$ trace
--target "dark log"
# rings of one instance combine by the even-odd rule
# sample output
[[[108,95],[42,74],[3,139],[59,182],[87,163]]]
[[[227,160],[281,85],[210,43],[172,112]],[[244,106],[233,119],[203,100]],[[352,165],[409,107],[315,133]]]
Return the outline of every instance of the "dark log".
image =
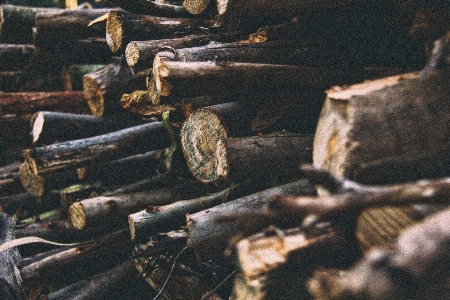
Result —
[[[174,5],[155,1],[137,0],[109,0],[109,2],[113,3],[131,13],[138,14],[142,14],[158,16],[167,17],[186,17],[191,15],[180,5]]]
[[[258,232],[268,226],[271,222],[262,217],[242,220],[242,223],[235,220],[228,222],[224,220],[218,222],[219,217],[231,214],[260,211],[268,204],[268,200],[275,195],[279,194],[292,195],[315,195],[315,190],[306,180],[298,180],[298,181],[272,188],[243,197],[188,216],[187,219],[188,233],[189,233],[187,245],[194,249],[200,261],[206,261],[215,257],[222,257],[232,238],[236,236],[241,236],[243,231],[247,235]]]
[[[88,138],[58,143],[47,146],[30,148],[23,151],[26,159],[34,174],[39,175],[50,171],[54,171],[59,169],[80,167],[99,162],[103,162],[145,152],[166,148],[170,146],[170,139],[166,130],[162,122],[153,122],[105,134]]]
[[[177,201],[172,204],[161,206],[154,205],[146,208],[146,209],[129,215],[128,220],[132,241],[142,241],[151,236],[161,232],[165,232],[178,229],[184,225],[186,221],[186,215],[194,213],[220,204],[229,201],[230,187],[220,192],[210,195],[194,199],[179,201]]]
[[[27,44],[33,44],[32,29],[35,25],[35,17],[38,12],[49,11],[64,11],[61,9],[51,8],[33,7],[10,5],[0,5],[0,25],[1,37],[0,39],[2,43]]]
[[[120,289],[127,288],[134,280],[138,280],[138,272],[135,267],[133,259],[129,259],[106,271],[72,284],[64,288],[44,296],[46,300],[67,300],[71,299],[84,300],[92,299],[93,300],[105,297],[112,297]]]
[[[62,113],[51,111],[41,111],[33,115],[31,122],[32,132],[31,131],[33,145],[38,145],[49,144],[71,140],[80,139],[115,131],[140,124],[140,121],[136,119],[116,118],[102,118],[89,115]]]
[[[161,38],[171,38],[189,35],[197,33],[204,33],[211,24],[210,20],[187,18],[165,18],[146,15],[142,15],[131,14],[127,12],[123,12],[111,11],[108,15],[106,26],[106,35],[108,44],[112,52],[117,52],[120,50],[124,50],[128,43],[132,41],[156,39]]]
[[[92,226],[92,224],[107,223],[117,223],[121,222],[126,224],[127,216],[143,209],[149,206],[159,206],[171,204],[181,199],[178,193],[167,189],[157,189],[139,193],[134,193],[112,196],[103,196],[86,199],[76,202],[69,207],[70,220],[76,228],[81,229],[87,226]]]
[[[281,135],[258,136],[239,138],[227,138],[219,140],[216,146],[216,153],[212,159],[216,161],[216,168],[212,170],[204,170],[198,177],[211,177],[210,173],[216,174],[213,182],[224,180],[232,182],[238,182],[252,180],[266,180],[270,178],[286,177],[295,178],[299,178],[298,168],[301,164],[312,162],[312,151],[313,135],[299,135],[279,134]]]
[[[2,266],[0,273],[0,297],[3,299],[9,299],[14,300],[27,299],[22,286],[22,280],[17,266],[19,265],[21,259],[16,247],[14,247],[7,250],[0,252],[0,262]],[[0,212],[1,233],[0,244],[4,244],[14,239],[14,235],[13,228],[15,224],[15,220],[6,214]]]
[[[445,266],[449,259],[448,255],[449,227],[449,215],[450,211],[446,209],[403,231],[391,247],[373,249],[353,267],[347,270],[325,269],[319,269],[308,283],[309,290],[316,299],[369,299],[426,299],[447,298],[450,294],[448,284],[449,272]]]
[[[11,114],[30,114],[43,110],[57,111],[79,113],[83,111],[87,111],[86,106],[86,101],[83,95],[83,92],[77,91],[73,91],[69,92],[35,92],[13,93],[0,93],[0,115]]]
[[[0,196],[0,207],[1,211],[6,213],[10,215],[14,215],[20,211],[32,212],[36,212],[37,208],[36,198],[27,192],[23,192],[18,194],[12,194],[5,196]],[[2,188],[2,194],[3,192],[3,186]]]
[[[108,116],[124,111],[119,104],[121,98],[124,93],[130,93],[136,90],[141,89],[146,86],[146,75],[147,71],[136,71],[126,65],[125,60],[121,58],[113,58],[113,62],[104,67],[83,76],[83,91],[91,112],[94,116]]]
[[[215,41],[224,42],[229,42],[237,40],[242,35],[238,33],[231,33],[227,34],[222,34],[192,35],[176,38],[162,39],[143,41],[131,41],[126,47],[125,54],[128,65],[133,66],[137,65],[144,66],[152,66],[155,55],[159,52],[162,51],[168,47],[175,49],[186,48],[206,45],[211,42]]]
[[[35,52],[35,48],[33,45],[15,44],[0,44],[0,69],[3,71],[19,71],[25,68],[31,64],[33,59],[33,56]]]

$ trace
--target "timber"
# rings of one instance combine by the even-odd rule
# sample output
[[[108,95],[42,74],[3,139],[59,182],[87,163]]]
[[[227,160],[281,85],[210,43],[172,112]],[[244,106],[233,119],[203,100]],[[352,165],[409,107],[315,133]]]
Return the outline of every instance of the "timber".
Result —
[[[113,3],[131,13],[136,14],[142,14],[158,16],[165,17],[188,17],[191,15],[181,5],[177,5],[161,2],[156,1],[136,0],[109,0]]]

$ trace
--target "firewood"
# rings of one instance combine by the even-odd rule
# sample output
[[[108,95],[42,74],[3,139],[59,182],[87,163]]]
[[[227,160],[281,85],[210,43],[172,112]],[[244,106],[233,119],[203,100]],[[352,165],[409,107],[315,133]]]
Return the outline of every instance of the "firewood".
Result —
[[[158,189],[145,192],[119,195],[107,197],[103,196],[86,199],[76,202],[69,207],[70,220],[76,228],[81,229],[87,226],[101,222],[115,222],[117,223],[122,222],[126,224],[127,216],[143,209],[149,206],[160,206],[170,204],[179,200],[179,196],[177,193],[167,189]]]
[[[268,189],[240,198],[191,215],[187,215],[188,237],[187,245],[194,249],[200,261],[206,261],[214,257],[222,257],[232,238],[236,236],[241,236],[243,230],[248,235],[255,233],[263,229],[269,225],[270,221],[259,214],[257,218],[247,219],[242,219],[240,223],[234,219],[229,222],[225,220],[218,221],[220,217],[235,213],[243,214],[242,213],[260,210],[268,204],[268,200],[275,195],[279,194],[292,195],[315,195],[315,190],[306,180],[298,180],[298,181]]]
[[[210,1],[208,0],[184,0],[182,5],[188,12],[194,15],[197,15],[202,13],[207,9],[210,4]]]
[[[51,111],[40,111],[33,115],[31,122],[32,134],[32,141],[34,145],[50,144],[64,141],[84,138],[115,131],[136,125],[140,123],[138,120],[131,118],[128,119],[122,118],[118,120],[113,118],[104,118],[88,115],[68,113],[63,113]]]
[[[21,70],[25,68],[32,63],[33,56],[35,53],[35,48],[33,45],[23,44],[0,44],[0,67],[2,71],[12,71]]]
[[[52,8],[33,7],[10,5],[0,5],[0,19],[1,43],[28,44],[32,44],[33,42],[31,29],[35,26],[35,17],[38,12],[51,11],[63,11],[62,9]]]
[[[172,204],[164,205],[152,205],[143,210],[129,215],[128,218],[132,241],[141,241],[160,232],[165,232],[178,229],[184,225],[186,221],[186,214],[191,214],[220,204],[229,201],[230,187],[220,192],[210,195],[194,199],[177,201]]]
[[[94,116],[109,116],[121,111],[123,111],[119,104],[120,99],[124,93],[129,93],[146,86],[145,80],[146,78],[146,71],[133,70],[128,66],[126,64],[122,58],[114,58],[112,62],[104,67],[83,76],[83,91],[91,112]]]
[[[120,98],[120,103],[124,109],[138,115],[145,117],[159,117],[165,112],[172,111],[176,110],[176,107],[169,105],[153,105],[151,97],[148,90],[137,90],[129,94],[123,94],[121,100]]]
[[[133,280],[137,280],[139,274],[134,265],[133,259],[129,259],[104,272],[95,275],[89,278],[86,278],[61,289],[51,293],[45,296],[44,299],[49,300],[75,299],[84,300],[92,299],[93,300],[102,297],[110,297],[116,293],[120,288],[127,288],[131,284]]]
[[[170,38],[205,32],[212,22],[207,20],[188,18],[165,18],[146,15],[139,15],[122,12],[116,12],[112,11],[108,15],[106,26],[106,35],[108,44],[112,52],[117,52],[120,50],[124,50],[129,42],[137,40],[147,40],[159,38]]]
[[[156,1],[134,0],[131,1],[127,0],[109,0],[109,1],[131,13],[138,14],[142,14],[158,16],[167,17],[186,17],[190,16],[185,9],[185,8],[180,5],[175,5]]]
[[[215,169],[209,170],[203,170],[200,176],[211,177],[210,172],[216,176],[212,182],[223,180],[234,182],[282,177],[285,176],[294,178],[299,177],[298,166],[305,163],[312,162],[312,149],[313,135],[300,135],[278,134],[280,135],[260,136],[256,136],[240,138],[225,138],[218,141],[216,147],[216,153],[212,159],[216,161]]]
[[[127,44],[125,51],[126,60],[129,66],[139,65],[144,66],[152,66],[155,55],[161,51],[168,47],[175,49],[202,46],[214,41],[223,42],[231,42],[236,40],[242,35],[238,33],[224,33],[222,34],[213,34],[191,35],[183,37],[173,38],[142,41],[132,41]]]
[[[21,259],[16,247],[0,252],[0,261],[2,265],[0,273],[0,296],[4,299],[27,299],[22,284],[22,280],[17,266],[19,265]],[[14,222],[13,218],[4,213],[0,212],[0,219],[2,232],[1,237],[0,244],[6,243],[14,239],[14,234],[13,230]]]
[[[85,99],[82,92],[78,91],[73,91],[69,92],[35,92],[13,93],[0,93],[0,115],[11,114],[32,114],[38,111],[45,110],[78,113],[82,113],[83,110],[87,112]]]
[[[26,192],[15,194],[11,193],[10,195],[6,196],[0,196],[0,207],[1,211],[6,213],[10,215],[13,215],[21,211],[28,211],[35,212],[37,207],[36,198],[30,194]],[[1,180],[0,183],[1,185]]]
[[[346,270],[326,269],[318,269],[308,283],[308,287],[315,299],[368,299],[427,299],[446,298],[450,295],[447,284],[449,275],[447,270],[444,266],[448,260],[448,223],[450,210],[446,209],[425,219],[424,221],[404,230],[392,246],[384,248],[374,248],[352,268]]]
[[[82,167],[97,162],[103,162],[128,156],[166,148],[170,146],[170,139],[166,130],[162,122],[153,122],[105,134],[88,138],[52,144],[48,146],[36,147],[24,150],[24,154],[29,165],[32,169],[33,174],[38,175],[48,172],[66,168]]]

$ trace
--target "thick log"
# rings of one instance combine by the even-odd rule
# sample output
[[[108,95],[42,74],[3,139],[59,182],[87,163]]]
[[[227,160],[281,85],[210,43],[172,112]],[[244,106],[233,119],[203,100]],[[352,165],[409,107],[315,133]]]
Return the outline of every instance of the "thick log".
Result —
[[[143,14],[156,16],[167,17],[187,17],[192,16],[180,5],[175,5],[162,2],[155,1],[137,0],[109,0],[109,2],[113,3],[131,13],[136,14]]]
[[[178,229],[184,225],[186,221],[186,215],[194,213],[223,203],[229,201],[230,187],[220,192],[206,196],[188,200],[177,201],[172,204],[161,206],[153,205],[141,211],[129,215],[128,220],[132,241],[142,241],[151,236],[161,232],[165,232]]]
[[[56,142],[61,142],[71,140],[80,139],[115,131],[137,125],[141,122],[134,118],[102,118],[90,115],[54,112],[55,111],[41,111],[33,115],[31,122],[31,129],[32,141],[34,145],[52,144]]]
[[[23,44],[0,44],[0,69],[3,71],[19,71],[27,67],[32,63],[33,57],[35,53],[35,48],[33,45]]]
[[[94,116],[109,116],[118,112],[123,112],[123,110],[119,104],[120,99],[124,93],[130,93],[136,90],[141,89],[146,86],[146,75],[147,71],[135,71],[127,65],[122,58],[114,58],[112,62],[104,67],[83,76],[83,91],[91,112]]]
[[[110,161],[100,164],[95,164],[78,168],[71,168],[60,171],[47,173],[42,175],[33,173],[33,169],[28,162],[24,162],[20,169],[20,177],[24,188],[35,197],[39,198],[49,193],[54,190],[62,190],[71,186],[79,184],[83,185],[101,185],[105,187],[126,184],[146,178],[155,174],[157,167],[160,162],[161,153],[157,151],[151,151],[147,153],[134,155],[120,159]]]
[[[35,17],[38,12],[49,11],[64,11],[61,9],[51,8],[33,7],[10,5],[0,5],[0,25],[1,37],[0,39],[2,43],[27,44],[33,44],[32,29],[35,25]]]
[[[105,134],[88,138],[58,143],[47,146],[33,148],[24,150],[24,154],[29,165],[32,169],[33,174],[38,175],[48,172],[66,168],[72,168],[85,166],[90,164],[108,161],[150,151],[162,149],[169,147],[171,142],[167,132],[162,122],[153,122]]]
[[[38,111],[44,110],[80,113],[83,111],[87,112],[86,105],[86,101],[83,95],[83,92],[77,91],[73,91],[69,92],[35,92],[13,93],[0,93],[0,115],[11,114],[32,114]]]
[[[177,192],[166,189],[157,189],[144,192],[127,194],[112,196],[101,196],[82,200],[73,204],[69,208],[69,214],[71,222],[76,228],[80,229],[93,224],[112,222],[117,223],[121,222],[126,224],[127,216],[150,206],[160,206],[167,205],[180,200],[180,196]]]
[[[222,42],[231,42],[236,40],[243,35],[236,33],[225,33],[223,34],[191,35],[183,37],[142,41],[132,41],[127,44],[125,51],[126,60],[129,66],[133,66],[137,65],[144,66],[152,66],[155,56],[158,52],[162,51],[168,47],[175,49],[194,47],[206,45],[211,42],[215,41]]]
[[[139,40],[146,40],[162,38],[171,38],[189,35],[197,33],[204,33],[211,24],[210,20],[187,18],[169,18],[157,17],[146,15],[139,15],[123,12],[111,11],[108,15],[106,26],[106,35],[108,44],[112,52],[117,52],[120,50],[124,50],[129,42]]]
[[[448,260],[449,222],[449,215],[450,211],[446,209],[403,231],[393,245],[388,248],[377,248],[373,249],[353,267],[347,270],[325,269],[317,270],[314,276],[309,280],[308,285],[312,295],[317,299],[350,299],[393,299],[397,298],[412,299],[427,299],[446,298],[450,296],[448,285],[449,274],[445,265]]]
[[[19,265],[21,259],[16,247],[0,252],[0,261],[2,265],[0,273],[0,295],[2,299],[11,299],[16,300],[27,299],[22,284],[22,280],[17,266]],[[0,244],[6,243],[14,239],[14,234],[13,229],[15,221],[13,218],[4,213],[0,212],[1,234]]]
[[[225,251],[233,237],[241,235],[243,231],[248,235],[255,233],[263,229],[269,225],[268,220],[262,217],[242,220],[242,222],[230,221],[223,220],[219,223],[218,218],[236,213],[240,214],[253,211],[259,211],[268,204],[268,200],[275,195],[279,194],[292,195],[315,195],[315,190],[306,180],[298,180],[298,181],[272,188],[243,197],[188,216],[187,215],[188,237],[187,245],[194,249],[200,261],[205,261],[215,257],[223,257]]]
[[[223,180],[234,182],[238,182],[252,180],[262,180],[270,178],[287,177],[295,178],[299,176],[299,165],[312,162],[312,149],[313,135],[301,135],[279,134],[280,135],[258,136],[239,138],[225,138],[218,141],[216,147],[216,153],[211,159],[216,161],[215,169],[209,170],[205,169],[198,177],[211,177],[211,172],[215,176],[213,183]],[[214,165],[213,162],[207,165]]]

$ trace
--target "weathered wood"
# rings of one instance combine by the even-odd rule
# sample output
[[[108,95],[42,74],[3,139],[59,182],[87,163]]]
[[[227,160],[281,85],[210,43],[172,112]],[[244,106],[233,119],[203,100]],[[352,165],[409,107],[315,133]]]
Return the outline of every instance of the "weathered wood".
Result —
[[[117,12],[111,11],[108,15],[106,26],[106,35],[108,44],[112,52],[117,52],[120,50],[124,50],[129,42],[139,40],[147,40],[161,38],[170,38],[205,32],[211,24],[209,20],[186,18],[169,18],[157,17],[146,15],[138,15],[125,12]]]
[[[19,71],[25,68],[31,64],[33,59],[33,55],[35,54],[35,48],[33,45],[23,44],[0,44],[0,69],[3,71]]]
[[[149,206],[160,206],[170,204],[179,200],[179,193],[166,189],[157,189],[144,192],[110,196],[101,196],[82,200],[73,204],[69,208],[69,214],[71,222],[76,228],[80,229],[93,224],[112,222],[122,222],[126,224],[127,216],[143,209]]]
[[[0,261],[2,265],[0,273],[0,295],[2,299],[9,299],[16,300],[27,299],[22,284],[22,280],[17,266],[19,265],[21,258],[16,247],[0,252]],[[13,218],[4,213],[0,212],[0,223],[1,233],[0,244],[6,243],[14,239],[14,234],[13,229],[15,221]]]
[[[148,90],[137,90],[130,94],[123,94],[120,100],[121,106],[128,111],[146,117],[160,117],[164,112],[173,111],[176,109],[174,106],[166,105],[154,105]]]
[[[129,215],[128,220],[132,241],[142,241],[151,236],[161,232],[165,232],[178,229],[186,223],[186,215],[194,213],[220,204],[229,201],[230,187],[220,192],[206,196],[188,200],[177,201],[172,204],[164,205],[153,205],[141,211]]]
[[[20,169],[20,176],[22,185],[29,193],[38,198],[43,196],[54,190],[62,190],[71,186],[79,184],[83,185],[101,185],[105,187],[126,184],[154,175],[160,160],[161,153],[158,151],[151,151],[146,153],[134,155],[123,158],[110,161],[100,164],[95,164],[77,168],[71,168],[45,174],[37,174],[33,173],[33,169],[28,162],[24,162]]]
[[[236,40],[243,35],[237,33],[225,33],[223,34],[191,35],[183,37],[142,41],[132,41],[127,44],[125,51],[126,60],[129,66],[139,65],[144,66],[152,66],[155,55],[159,52],[162,51],[168,47],[175,49],[202,46],[214,41],[225,42],[231,42]]]
[[[119,104],[120,99],[124,93],[129,93],[146,86],[146,71],[135,71],[127,65],[122,58],[114,58],[110,64],[93,72],[91,72],[83,76],[83,91],[91,112],[94,116],[108,116],[123,111]]]
[[[79,139],[99,135],[137,125],[142,122],[134,118],[102,118],[90,115],[54,112],[55,111],[40,111],[33,115],[31,122],[31,129],[32,141],[34,145],[50,144],[63,141]]]
[[[72,168],[85,166],[97,162],[103,162],[145,152],[162,149],[169,147],[171,142],[167,132],[162,122],[153,122],[89,138],[57,143],[47,146],[33,148],[24,150],[25,157],[34,174],[39,175],[48,172],[66,168]]]
[[[72,91],[68,92],[35,92],[13,93],[0,93],[0,115],[11,114],[31,114],[41,110],[59,111],[66,112],[81,113],[83,110],[87,112],[86,105],[86,101],[83,95],[83,92],[77,91]]]
[[[284,177],[284,176],[294,178],[300,176],[299,169],[299,165],[312,162],[312,151],[313,135],[301,135],[279,134],[280,135],[260,136],[256,136],[240,138],[225,138],[218,141],[216,147],[216,152],[212,159],[216,161],[215,169],[210,170],[204,169],[202,173],[198,177],[211,177],[210,173],[216,174],[213,182],[218,182],[224,180],[234,182]]]
[[[201,261],[205,261],[215,257],[223,257],[225,251],[230,241],[233,237],[241,235],[243,231],[248,235],[260,231],[269,225],[268,219],[263,218],[259,218],[244,220],[237,223],[235,219],[228,223],[224,220],[218,223],[218,218],[235,213],[243,213],[251,211],[259,211],[268,204],[268,200],[275,195],[279,194],[292,195],[315,195],[315,190],[306,180],[298,180],[298,181],[272,188],[243,197],[188,216],[187,215],[188,237],[187,245],[195,250],[197,255]]]
[[[156,1],[136,0],[109,0],[113,3],[131,13],[138,14],[142,14],[158,16],[167,17],[187,17],[191,15],[185,10],[185,8],[180,5],[175,5]]]

